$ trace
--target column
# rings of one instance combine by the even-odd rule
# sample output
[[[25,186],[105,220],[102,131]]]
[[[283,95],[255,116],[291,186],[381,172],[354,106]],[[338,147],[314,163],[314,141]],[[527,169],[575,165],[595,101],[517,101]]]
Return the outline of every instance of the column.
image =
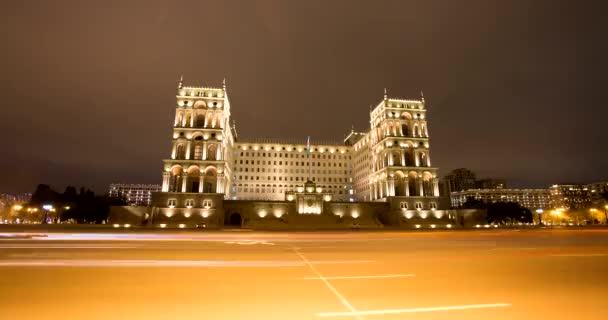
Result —
[[[379,196],[379,198],[383,198],[384,196],[384,189],[382,185],[385,183],[382,182],[378,182]]]
[[[427,165],[429,167],[431,166],[429,153],[427,151],[426,155],[426,159]]]
[[[418,182],[419,194],[420,196],[424,196],[423,181],[423,179],[422,178],[418,178]]]
[[[205,140],[203,143],[203,147],[202,160],[207,160],[207,143]]]
[[[193,111],[191,114],[190,123],[190,127],[194,127],[195,115],[195,114]]]
[[[372,182],[371,187],[372,196],[370,200],[374,200],[377,199],[377,192],[375,183],[373,183]]]
[[[387,181],[388,185],[388,196],[395,196],[395,178],[393,177],[388,177]]]
[[[222,147],[220,143],[218,143],[216,149],[216,160],[222,160],[221,155],[221,147]]]
[[[176,141],[173,141],[171,156],[172,159],[176,159]]]
[[[404,180],[405,195],[408,197],[410,196],[409,187],[409,176],[408,178],[407,176],[403,178]]]
[[[208,120],[209,112],[206,112],[205,114],[204,125],[205,129],[208,125]]]
[[[162,188],[162,192],[167,192],[169,191],[170,173],[168,172],[163,172],[163,177]]]
[[[418,167],[420,166],[419,156],[418,151],[417,153],[414,149],[413,153],[415,160],[415,166]]]
[[[191,152],[191,143],[192,143],[191,141],[187,141],[186,154],[185,159],[190,159],[191,157],[190,158]]]
[[[224,175],[223,173],[219,173],[217,174],[216,191],[214,192],[219,193],[224,193],[224,179],[225,181]]]
[[[205,192],[204,191],[204,174],[203,172],[199,173],[201,174],[199,178],[199,188],[198,192],[201,193]]]
[[[437,178],[433,178],[433,183],[434,195],[435,197],[439,197],[439,189],[438,180]]]
[[[406,166],[405,157],[405,153],[402,149],[401,151],[401,166]]]
[[[187,176],[189,176],[185,173],[183,174],[182,175],[182,192],[186,192],[187,190],[187,179],[188,181]]]

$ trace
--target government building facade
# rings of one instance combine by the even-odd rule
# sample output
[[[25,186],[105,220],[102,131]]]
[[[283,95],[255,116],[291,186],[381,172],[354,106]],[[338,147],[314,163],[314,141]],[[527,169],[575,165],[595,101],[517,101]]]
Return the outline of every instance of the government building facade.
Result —
[[[449,225],[449,212],[440,209],[448,207],[439,195],[437,168],[432,166],[425,101],[422,95],[417,99],[389,99],[387,92],[370,112],[370,127],[364,132],[350,131],[342,143],[318,144],[313,140],[289,141],[254,139],[238,139],[236,127],[229,124],[232,110],[225,84],[218,88],[185,86],[181,80],[177,90],[171,149],[168,159],[163,160],[162,191],[153,195],[151,216],[147,223],[162,227],[172,226],[189,227],[200,225],[207,227],[221,227],[228,225],[239,227],[268,227],[272,228],[316,226],[334,228],[353,226],[378,227],[393,223],[423,227],[417,221],[429,222],[434,219],[433,227]]]

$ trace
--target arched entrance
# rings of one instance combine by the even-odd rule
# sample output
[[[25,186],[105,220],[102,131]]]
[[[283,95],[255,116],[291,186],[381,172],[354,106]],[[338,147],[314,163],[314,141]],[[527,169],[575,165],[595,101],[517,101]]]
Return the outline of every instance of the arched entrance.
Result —
[[[232,213],[229,218],[229,226],[234,227],[240,228],[242,223],[242,219],[240,214],[238,213]]]

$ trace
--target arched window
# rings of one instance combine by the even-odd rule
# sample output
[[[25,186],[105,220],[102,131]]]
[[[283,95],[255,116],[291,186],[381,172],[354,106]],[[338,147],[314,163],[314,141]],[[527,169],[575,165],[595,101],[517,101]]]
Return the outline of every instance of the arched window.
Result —
[[[185,148],[183,144],[178,144],[176,151],[176,159],[185,159]]]
[[[203,128],[205,123],[205,115],[203,114],[198,114],[196,118],[196,121],[195,126],[198,128]]]

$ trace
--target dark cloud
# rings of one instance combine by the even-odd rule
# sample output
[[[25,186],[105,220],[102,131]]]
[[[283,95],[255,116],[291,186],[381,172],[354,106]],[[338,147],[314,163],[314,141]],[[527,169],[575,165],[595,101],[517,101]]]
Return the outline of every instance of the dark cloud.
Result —
[[[0,53],[2,107],[0,121],[3,169],[0,190],[11,192],[30,190],[39,182],[85,185],[102,192],[110,182],[160,183],[161,158],[168,157],[176,82],[182,72],[188,84],[219,86],[225,76],[240,136],[249,137],[280,137],[340,140],[353,124],[359,131],[369,127],[368,105],[378,103],[386,86],[391,96],[416,97],[422,88],[428,103],[433,163],[444,173],[455,167],[469,167],[483,176],[504,177],[517,186],[542,186],[561,181],[581,182],[607,179],[606,80],[606,22],[599,7],[593,3],[560,1],[230,1],[7,1],[1,4],[3,44]]]

